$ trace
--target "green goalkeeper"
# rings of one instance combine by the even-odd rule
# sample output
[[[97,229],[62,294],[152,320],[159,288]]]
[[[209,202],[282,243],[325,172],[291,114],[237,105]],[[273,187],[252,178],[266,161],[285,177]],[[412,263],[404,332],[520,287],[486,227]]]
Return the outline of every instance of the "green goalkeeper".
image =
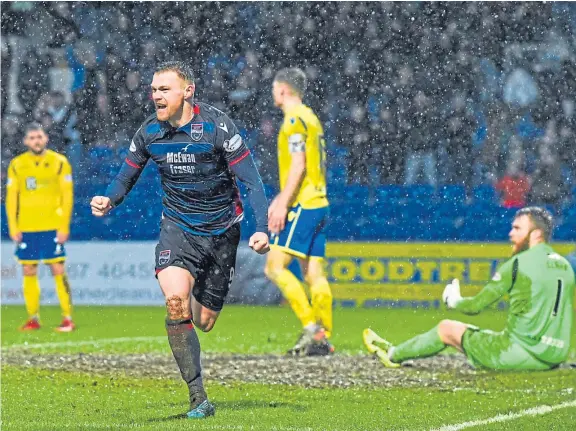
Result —
[[[396,346],[383,339],[370,329],[363,330],[364,343],[369,351],[377,356],[386,367],[399,367],[401,362],[411,359],[428,357],[439,353],[449,345],[463,352],[474,367],[498,370],[547,370],[556,367],[568,358],[573,317],[573,305],[575,282],[574,272],[567,260],[555,252],[548,243],[552,230],[552,216],[547,210],[537,207],[526,207],[518,211],[515,215],[509,235],[513,250],[513,256],[499,268],[489,283],[475,297],[461,298],[459,282],[457,278],[444,289],[443,300],[447,307],[469,315],[476,314],[505,295],[509,296],[509,312],[506,328],[501,332],[482,330],[474,326],[453,320],[443,320],[431,330]]]

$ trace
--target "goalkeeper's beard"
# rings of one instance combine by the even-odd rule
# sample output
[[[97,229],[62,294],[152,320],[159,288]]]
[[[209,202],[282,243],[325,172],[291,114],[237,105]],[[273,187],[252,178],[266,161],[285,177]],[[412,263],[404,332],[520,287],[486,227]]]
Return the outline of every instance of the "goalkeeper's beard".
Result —
[[[530,235],[532,231],[530,231],[520,243],[516,244],[514,244],[513,249],[513,256],[518,254],[529,249],[530,237]]]

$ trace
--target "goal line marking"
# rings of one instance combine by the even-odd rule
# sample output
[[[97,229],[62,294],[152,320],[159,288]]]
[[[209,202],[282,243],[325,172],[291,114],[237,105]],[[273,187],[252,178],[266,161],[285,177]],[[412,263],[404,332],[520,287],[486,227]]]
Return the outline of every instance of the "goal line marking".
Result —
[[[472,421],[451,425],[446,425],[430,431],[458,431],[467,428],[509,421],[528,416],[534,416],[543,415],[561,409],[573,407],[576,407],[576,400],[566,402],[550,406],[548,405],[543,405],[531,408],[514,413],[500,414],[488,419]]]

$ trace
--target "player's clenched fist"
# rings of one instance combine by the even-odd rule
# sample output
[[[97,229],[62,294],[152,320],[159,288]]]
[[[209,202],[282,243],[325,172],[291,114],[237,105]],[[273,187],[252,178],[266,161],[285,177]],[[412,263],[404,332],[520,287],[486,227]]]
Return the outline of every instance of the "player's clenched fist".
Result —
[[[266,254],[270,250],[269,243],[268,234],[261,232],[257,232],[252,235],[249,241],[249,246],[255,251],[260,254]]]
[[[92,198],[90,205],[92,210],[92,214],[98,217],[104,216],[112,209],[111,202],[110,198],[103,196],[96,196]]]

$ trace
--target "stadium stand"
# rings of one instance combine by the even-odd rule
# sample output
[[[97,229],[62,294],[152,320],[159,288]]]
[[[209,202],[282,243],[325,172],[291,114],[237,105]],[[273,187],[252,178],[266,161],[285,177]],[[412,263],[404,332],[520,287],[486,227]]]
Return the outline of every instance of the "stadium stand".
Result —
[[[288,8],[281,3],[148,3],[115,5],[85,2],[3,2],[2,75],[2,185],[8,161],[21,151],[21,126],[34,119],[48,127],[53,147],[66,153],[74,166],[75,198],[72,240],[156,239],[159,225],[160,195],[155,167],[149,165],[126,202],[104,221],[91,218],[88,198],[103,191],[125,154],[131,135],[151,109],[147,87],[155,64],[169,57],[189,60],[197,72],[198,98],[230,112],[256,157],[270,197],[276,188],[275,135],[281,116],[271,104],[270,85],[274,71],[286,65],[302,65],[312,81],[306,100],[325,121],[329,155],[328,172],[331,207],[331,240],[499,241],[507,233],[514,208],[504,208],[494,184],[514,166],[532,180],[526,203],[550,206],[558,220],[556,240],[576,240],[576,90],[576,61],[573,31],[576,24],[576,6],[565,3],[517,3],[503,9],[499,4],[467,3],[452,5],[448,14],[444,3],[298,3]],[[419,175],[415,185],[405,185],[408,170]],[[248,235],[253,218],[247,207],[244,234]],[[2,238],[7,239],[5,216],[2,212]]]

